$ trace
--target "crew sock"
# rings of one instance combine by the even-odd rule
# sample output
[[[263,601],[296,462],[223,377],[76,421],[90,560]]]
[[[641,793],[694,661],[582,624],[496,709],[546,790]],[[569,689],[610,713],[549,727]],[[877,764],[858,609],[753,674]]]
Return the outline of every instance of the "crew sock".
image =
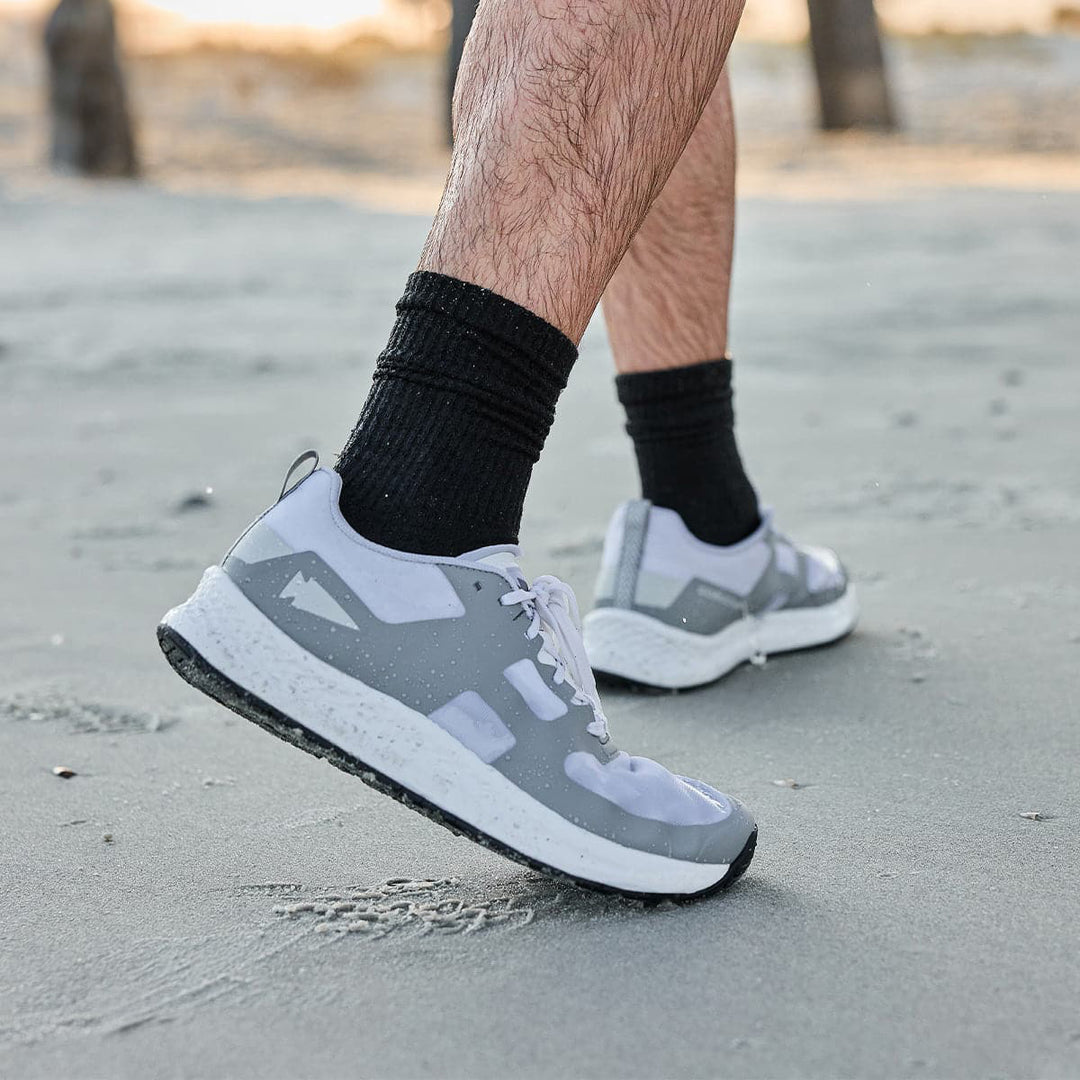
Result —
[[[488,545],[517,542],[523,503],[533,466],[538,459],[555,414],[555,406],[578,353],[566,335],[535,314],[485,288],[425,270],[411,275],[397,309],[397,318],[387,346],[378,359],[369,396],[336,466],[343,482],[340,509],[347,522],[365,538],[395,549],[424,554],[455,555]]]
[[[692,534],[708,544],[730,545],[750,535],[759,525],[758,498],[745,472],[735,440],[732,395],[732,362],[726,358],[679,368],[619,375],[616,379],[617,393],[628,417],[627,430],[633,441],[639,468],[643,496],[655,505],[677,511]]]

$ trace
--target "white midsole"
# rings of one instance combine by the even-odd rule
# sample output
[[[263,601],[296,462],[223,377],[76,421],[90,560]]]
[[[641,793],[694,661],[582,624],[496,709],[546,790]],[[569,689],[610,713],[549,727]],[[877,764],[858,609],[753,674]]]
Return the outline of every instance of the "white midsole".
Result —
[[[813,608],[778,611],[739,620],[713,635],[702,635],[671,626],[645,613],[613,607],[595,609],[584,619],[584,637],[587,653],[594,669],[660,687],[682,689],[713,681],[755,656],[795,650],[824,644],[846,635],[856,624],[859,611],[855,589],[850,584],[842,596],[832,603]]]
[[[186,640],[207,662],[238,685],[366,765],[517,852],[576,877],[626,891],[688,896],[715,885],[728,871],[728,864],[693,863],[629,848],[582,829],[530,796],[419,712],[349,676],[312,655],[273,624],[242,593],[220,567],[210,567],[190,600],[168,612],[162,621]]]

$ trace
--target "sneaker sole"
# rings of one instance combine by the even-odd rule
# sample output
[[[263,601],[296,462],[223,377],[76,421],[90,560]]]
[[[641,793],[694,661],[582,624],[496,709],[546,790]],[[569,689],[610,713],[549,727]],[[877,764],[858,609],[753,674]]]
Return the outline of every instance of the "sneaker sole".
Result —
[[[697,634],[674,627],[642,612],[618,608],[597,608],[584,619],[584,639],[595,673],[646,687],[667,690],[689,689],[714,682],[757,655],[770,655],[815,647],[838,641],[852,632],[860,614],[855,589],[850,585],[839,599],[822,607],[768,613],[755,619],[741,619],[713,635]]]
[[[756,829],[731,864],[699,864],[630,849],[577,827],[525,793],[414,709],[348,676],[305,651],[255,608],[218,566],[207,570],[194,596],[167,614],[158,628],[158,641],[169,664],[189,684],[272,734],[360,778],[370,786],[449,829],[525,866],[591,889],[652,901],[700,899],[732,885],[748,868],[756,845]]]

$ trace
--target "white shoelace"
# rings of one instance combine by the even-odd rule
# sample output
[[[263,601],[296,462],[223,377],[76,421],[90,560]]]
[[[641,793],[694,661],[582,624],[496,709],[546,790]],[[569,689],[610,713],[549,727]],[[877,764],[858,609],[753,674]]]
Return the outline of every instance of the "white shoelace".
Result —
[[[577,602],[571,587],[553,575],[541,575],[527,588],[516,588],[500,597],[500,604],[508,606],[520,603],[532,618],[525,635],[531,640],[540,635],[544,643],[537,660],[555,668],[553,679],[557,685],[568,679],[575,691],[573,698],[575,704],[590,705],[594,718],[587,726],[588,732],[606,743],[610,736],[590,663],[585,651]]]

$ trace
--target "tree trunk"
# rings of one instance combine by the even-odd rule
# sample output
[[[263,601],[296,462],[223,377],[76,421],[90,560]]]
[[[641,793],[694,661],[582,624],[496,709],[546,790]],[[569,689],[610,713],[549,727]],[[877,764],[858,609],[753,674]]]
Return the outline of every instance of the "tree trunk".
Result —
[[[470,31],[479,0],[452,0],[451,33],[448,60],[446,94],[447,142],[452,143],[453,134],[452,123],[452,104],[457,75],[466,39]]]
[[[890,131],[897,127],[887,84],[881,40],[872,0],[808,0],[810,20],[811,46],[820,99],[821,126],[827,131],[856,128]]]
[[[138,173],[137,155],[117,45],[114,16],[110,0],[61,0],[48,20],[45,31],[45,45],[49,70],[49,101],[52,127],[51,164],[58,170],[92,176],[131,177]]]

